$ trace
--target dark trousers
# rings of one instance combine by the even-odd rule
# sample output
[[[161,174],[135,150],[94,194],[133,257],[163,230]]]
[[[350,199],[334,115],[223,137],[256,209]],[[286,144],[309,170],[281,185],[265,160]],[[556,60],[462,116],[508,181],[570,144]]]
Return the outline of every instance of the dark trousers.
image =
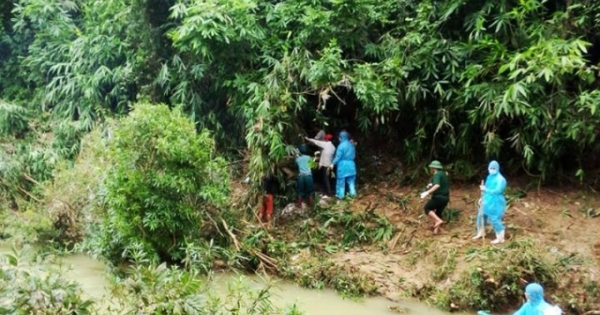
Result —
[[[331,183],[330,170],[328,167],[320,166],[319,171],[319,177],[321,178],[323,186],[323,190],[326,196],[332,196],[333,192],[331,187]]]
[[[299,175],[297,181],[297,193],[299,198],[305,198],[312,197],[314,194],[314,190],[313,177],[310,175]]]

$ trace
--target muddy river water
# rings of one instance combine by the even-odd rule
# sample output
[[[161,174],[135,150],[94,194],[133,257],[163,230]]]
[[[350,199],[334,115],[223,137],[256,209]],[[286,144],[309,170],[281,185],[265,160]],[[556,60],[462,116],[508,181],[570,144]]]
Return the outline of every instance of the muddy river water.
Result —
[[[332,290],[325,289],[321,290],[312,290],[303,288],[291,282],[285,281],[277,281],[272,291],[272,301],[275,305],[283,307],[288,306],[294,303],[307,315],[332,315],[336,314],[349,315],[389,315],[395,313],[390,311],[390,307],[399,307],[405,309],[408,314],[421,315],[440,315],[449,314],[430,307],[423,303],[411,300],[405,300],[398,302],[392,302],[383,298],[368,298],[357,301],[345,299]],[[61,259],[65,277],[78,283],[86,296],[95,300],[100,300],[109,293],[109,282],[107,278],[107,268],[103,263],[81,254],[67,256]],[[238,280],[240,276],[233,274],[221,274],[216,276],[216,283],[218,287],[222,286],[224,291],[229,282]],[[257,276],[246,276],[249,286],[259,288],[265,285],[264,280]],[[7,246],[1,246],[0,254],[11,251]]]

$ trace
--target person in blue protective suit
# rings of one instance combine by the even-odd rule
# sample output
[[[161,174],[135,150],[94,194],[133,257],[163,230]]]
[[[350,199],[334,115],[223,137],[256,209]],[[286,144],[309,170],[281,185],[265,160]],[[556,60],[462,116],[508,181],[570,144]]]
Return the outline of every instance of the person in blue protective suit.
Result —
[[[355,155],[355,147],[349,140],[349,135],[346,131],[342,131],[339,136],[340,142],[336,150],[335,157],[330,166],[330,168],[337,167],[336,176],[336,197],[339,199],[344,199],[346,192],[346,184],[348,184],[348,192],[350,196],[356,196],[356,188],[355,186],[357,170],[356,172]]]
[[[547,303],[544,298],[544,293],[543,288],[540,284],[536,283],[531,283],[526,286],[525,291],[526,303],[517,311],[512,315],[562,315],[563,313],[561,309],[558,306]],[[484,311],[480,311],[476,314],[481,315],[490,315],[490,313]]]
[[[527,301],[518,311],[512,315],[561,315],[562,313],[561,309],[557,306],[551,305],[545,301],[544,296],[544,292],[543,288],[540,284],[536,283],[531,283],[526,286],[525,290],[525,294]]]
[[[496,244],[503,243],[505,238],[505,228],[502,221],[506,207],[506,200],[504,194],[507,184],[506,180],[500,173],[500,167],[498,161],[491,161],[488,166],[488,175],[484,184],[480,186],[482,193],[482,197],[480,200],[480,205],[483,215],[479,214],[477,220],[477,224],[478,232],[474,239],[478,239],[485,236],[485,222],[487,218],[489,220],[496,234],[496,239],[492,241],[492,244]]]

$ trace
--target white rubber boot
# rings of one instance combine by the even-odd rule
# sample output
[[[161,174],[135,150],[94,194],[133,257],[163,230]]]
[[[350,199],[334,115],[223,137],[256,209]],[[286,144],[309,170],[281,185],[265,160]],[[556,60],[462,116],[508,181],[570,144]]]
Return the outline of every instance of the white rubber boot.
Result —
[[[485,228],[478,228],[477,234],[471,239],[476,240],[482,238],[486,237],[485,236]]]
[[[499,244],[504,242],[505,230],[502,231],[496,234],[496,239],[491,242],[491,244]]]

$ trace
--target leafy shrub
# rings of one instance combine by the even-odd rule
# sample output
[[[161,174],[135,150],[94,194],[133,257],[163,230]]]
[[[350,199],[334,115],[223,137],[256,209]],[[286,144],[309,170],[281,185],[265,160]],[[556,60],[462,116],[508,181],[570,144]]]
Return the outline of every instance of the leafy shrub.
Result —
[[[106,172],[102,155],[106,147],[102,134],[103,129],[99,127],[87,135],[81,142],[81,151],[74,162],[62,161],[55,167],[53,179],[42,183],[40,187],[41,200],[39,212],[43,212],[53,222],[54,228],[53,241],[61,247],[71,247],[83,240],[85,233],[85,226],[97,225],[99,195],[103,177]]]
[[[210,278],[201,278],[196,269],[183,270],[176,267],[169,267],[165,264],[156,265],[151,263],[140,249],[132,251],[131,255],[135,263],[130,269],[126,279],[116,279],[113,292],[118,298],[118,307],[109,311],[116,314],[184,314],[188,315],[203,314],[209,315],[234,314],[256,315],[261,314],[299,314],[294,305],[288,310],[281,310],[273,306],[270,300],[271,295],[269,286],[257,289],[249,288],[244,278],[230,284],[226,292],[218,292],[212,284]]]
[[[29,114],[26,108],[16,105],[0,100],[0,135],[17,135],[22,133],[28,130],[29,126],[28,122]]]
[[[46,213],[42,213],[30,207],[26,207],[23,211],[15,212],[8,212],[0,213],[0,238],[6,239],[10,238],[12,243],[19,244],[28,244],[42,242],[53,239],[55,232],[52,225],[52,220],[48,217]]]
[[[368,275],[359,272],[356,267],[350,266],[340,266],[331,261],[323,259],[310,259],[300,264],[284,268],[281,276],[294,279],[295,282],[301,286],[313,289],[322,289],[326,287],[332,288],[342,295],[350,297],[358,297],[375,295],[377,287],[374,283],[374,280]]]
[[[533,241],[526,239],[513,242],[504,247],[492,247],[481,250],[477,249],[470,249],[467,254],[467,260],[480,259],[479,267],[468,270],[447,290],[434,290],[422,290],[421,295],[431,297],[437,306],[447,309],[452,302],[461,309],[478,309],[497,310],[518,305],[522,302],[524,286],[530,282],[541,282],[547,290],[557,287],[560,267],[547,256],[547,252],[537,246]]]
[[[38,269],[39,262],[32,264],[29,258],[30,251],[26,248],[20,251],[14,250],[12,254],[7,254],[0,257],[0,305],[0,314],[21,315],[29,314],[46,315],[67,315],[76,314],[81,315],[94,314],[92,301],[81,298],[81,290],[75,283],[62,279],[59,271],[50,268],[44,271]]]
[[[358,245],[373,244],[381,242],[389,241],[393,235],[394,231],[394,227],[386,217],[379,215],[373,211],[353,212],[348,210],[340,211],[328,211],[324,210],[319,212],[315,218],[322,223],[324,228],[332,228],[339,232],[341,236],[341,245],[350,247]]]
[[[213,140],[206,130],[197,135],[194,124],[177,109],[171,110],[165,105],[138,104],[129,115],[116,124],[108,143],[107,173],[105,183],[105,200],[106,210],[102,230],[103,254],[114,262],[122,259],[121,254],[136,244],[142,244],[144,250],[155,260],[176,261],[184,258],[185,244],[204,237],[210,239],[218,236],[219,220],[226,210],[229,185],[225,161],[215,153]]]
[[[0,143],[0,207],[4,203],[8,204],[7,208],[17,210],[18,206],[16,202],[16,197],[20,178],[22,171],[22,165],[13,154],[8,153],[12,150],[12,145]]]

